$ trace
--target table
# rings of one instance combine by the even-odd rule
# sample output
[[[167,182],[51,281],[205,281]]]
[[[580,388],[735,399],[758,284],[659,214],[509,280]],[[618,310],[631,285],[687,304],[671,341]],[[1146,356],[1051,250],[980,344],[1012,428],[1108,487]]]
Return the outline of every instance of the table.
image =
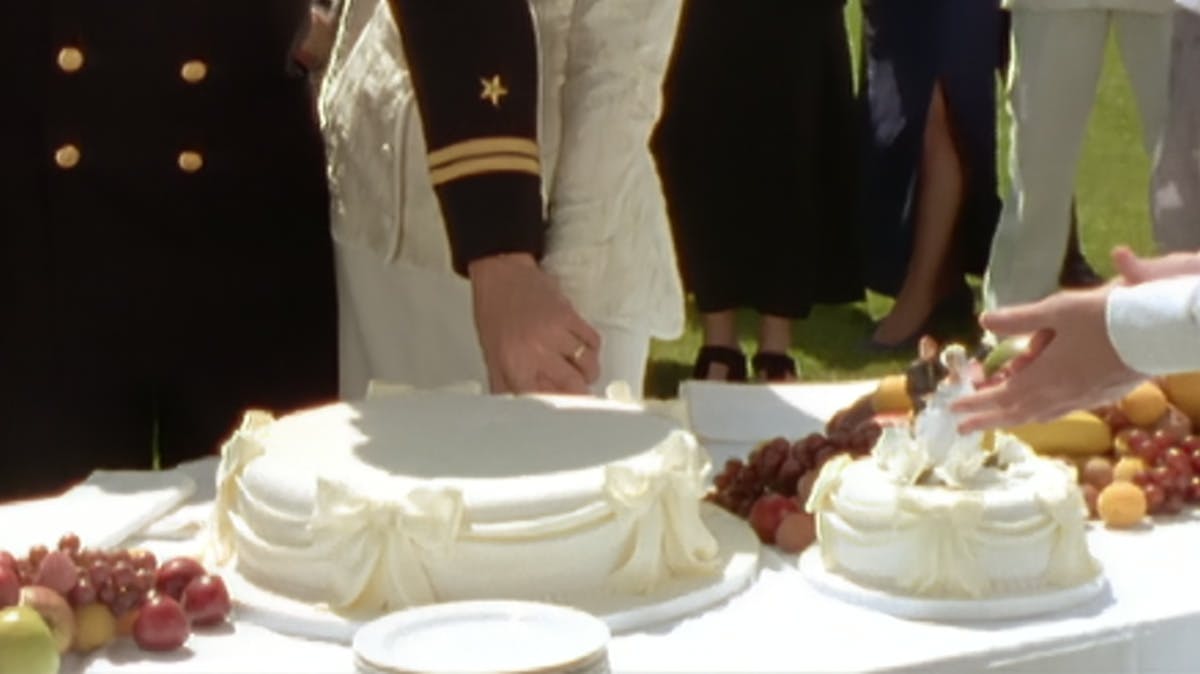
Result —
[[[766,550],[759,579],[746,591],[699,615],[639,632],[615,636],[609,651],[613,672],[857,671],[938,672],[1194,672],[1200,668],[1200,514],[1193,512],[1136,531],[1111,531],[1094,525],[1087,535],[1094,554],[1102,561],[1111,584],[1110,592],[1070,611],[1036,619],[984,623],[936,624],[902,620],[832,600],[811,588],[794,567],[795,557]],[[235,622],[214,634],[194,633],[183,652],[165,655],[144,654],[126,640],[88,658],[67,656],[62,671],[75,673],[354,672],[351,651],[338,645],[281,636],[249,624]],[[792,437],[816,428],[820,420],[870,387],[866,383],[735,388],[692,387],[681,392],[687,403],[673,412],[690,414],[692,424],[707,441],[717,461],[744,452],[755,440],[782,432]],[[201,487],[192,498],[192,512],[202,511],[211,497],[212,459],[178,468],[195,477]],[[198,551],[197,538],[150,540],[144,543],[162,557]],[[2,522],[19,514],[16,506],[0,507],[0,548],[4,545]]]

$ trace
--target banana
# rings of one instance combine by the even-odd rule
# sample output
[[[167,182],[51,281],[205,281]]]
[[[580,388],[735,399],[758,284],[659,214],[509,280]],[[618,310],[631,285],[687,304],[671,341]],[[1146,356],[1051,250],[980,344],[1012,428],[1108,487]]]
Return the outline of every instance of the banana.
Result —
[[[1071,455],[1085,455],[1105,453],[1110,450],[1112,441],[1111,429],[1104,421],[1091,412],[1078,410],[1050,422],[1025,424],[1007,430],[1028,444],[1039,454],[1050,455],[1060,454]]]

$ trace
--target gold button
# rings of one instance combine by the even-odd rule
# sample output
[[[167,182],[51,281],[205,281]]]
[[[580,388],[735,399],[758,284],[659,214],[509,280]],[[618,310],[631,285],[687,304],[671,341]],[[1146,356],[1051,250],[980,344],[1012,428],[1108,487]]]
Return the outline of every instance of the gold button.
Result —
[[[200,170],[204,164],[203,156],[199,153],[194,151],[183,151],[178,156],[178,165],[181,170],[188,173],[194,173]]]
[[[189,60],[182,65],[180,72],[182,79],[189,83],[194,84],[201,82],[207,77],[207,66],[205,62],[200,60]]]
[[[74,73],[80,70],[84,64],[85,60],[83,52],[79,48],[67,46],[60,49],[57,56],[57,63],[60,69],[66,73]]]
[[[54,156],[55,162],[61,169],[71,169],[78,165],[81,158],[81,153],[78,147],[72,144],[65,144],[57,149]]]

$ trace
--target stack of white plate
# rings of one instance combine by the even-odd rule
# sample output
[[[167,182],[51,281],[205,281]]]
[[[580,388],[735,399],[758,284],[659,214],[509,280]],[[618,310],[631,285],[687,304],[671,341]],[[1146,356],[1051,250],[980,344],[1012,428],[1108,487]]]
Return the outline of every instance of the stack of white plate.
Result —
[[[425,674],[488,672],[498,674],[608,674],[607,646],[610,638],[609,629],[603,621],[579,610],[548,604],[512,601],[473,601],[441,604],[411,609],[386,616],[365,625],[356,634],[352,642],[359,671],[374,674],[386,673]]]

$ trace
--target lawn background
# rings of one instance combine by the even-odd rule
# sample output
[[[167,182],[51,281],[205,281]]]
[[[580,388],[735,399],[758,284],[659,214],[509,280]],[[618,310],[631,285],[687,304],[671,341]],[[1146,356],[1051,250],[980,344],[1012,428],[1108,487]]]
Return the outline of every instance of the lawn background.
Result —
[[[1077,197],[1084,253],[1096,269],[1106,276],[1113,271],[1107,253],[1117,243],[1128,244],[1141,253],[1153,252],[1148,210],[1148,157],[1143,149],[1138,114],[1116,44],[1110,34],[1104,70],[1089,125],[1077,179]],[[795,322],[791,354],[798,360],[805,380],[840,380],[870,377],[897,370],[908,358],[882,358],[862,352],[859,346],[869,333],[872,320],[885,314],[891,304],[887,297],[871,295],[865,301],[849,305],[818,307],[808,319]],[[676,393],[679,381],[687,377],[702,340],[693,306],[689,301],[687,328],[679,340],[657,341],[652,345],[646,384],[647,396],[670,397]],[[1007,192],[1008,117],[1001,91],[999,111],[999,154],[1002,198]],[[859,55],[860,13],[858,0],[851,0],[846,11],[856,69]],[[756,324],[754,316],[745,311],[738,317],[742,347],[750,354],[754,349]]]

